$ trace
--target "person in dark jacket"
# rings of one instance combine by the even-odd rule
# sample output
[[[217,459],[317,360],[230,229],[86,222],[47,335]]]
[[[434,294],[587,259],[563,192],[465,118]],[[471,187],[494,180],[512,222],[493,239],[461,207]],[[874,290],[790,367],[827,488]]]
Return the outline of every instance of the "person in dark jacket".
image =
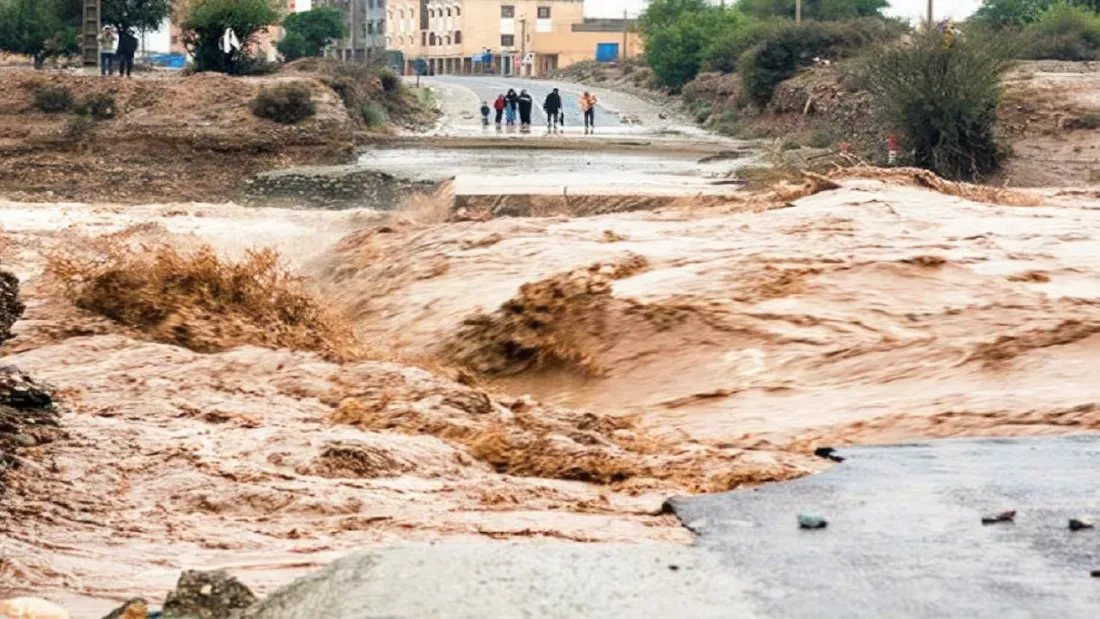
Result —
[[[547,116],[547,124],[548,130],[556,130],[559,122],[559,113],[562,112],[562,100],[557,87],[546,97],[543,108]]]
[[[131,77],[133,67],[134,59],[138,45],[138,39],[129,32],[125,30],[120,30],[119,35],[117,54],[119,66],[119,73],[120,77]]]
[[[507,105],[506,112],[506,121],[508,125],[515,125],[517,121],[518,111],[518,95],[514,89],[509,89],[505,97]]]
[[[521,91],[517,98],[521,123],[523,127],[530,127],[531,123],[531,114],[533,106],[533,100],[526,90],[521,90]]]

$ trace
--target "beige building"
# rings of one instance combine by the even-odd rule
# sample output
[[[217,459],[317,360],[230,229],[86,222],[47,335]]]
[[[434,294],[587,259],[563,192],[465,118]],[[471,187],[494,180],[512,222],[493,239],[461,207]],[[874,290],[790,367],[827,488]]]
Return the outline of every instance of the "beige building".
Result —
[[[386,9],[386,48],[404,56],[406,74],[415,72],[418,65],[435,74],[463,74],[536,75],[583,60],[596,59],[598,48],[609,54],[614,47],[616,59],[623,51],[623,20],[584,20],[584,0],[389,0]],[[637,53],[636,35],[627,34],[626,53]]]

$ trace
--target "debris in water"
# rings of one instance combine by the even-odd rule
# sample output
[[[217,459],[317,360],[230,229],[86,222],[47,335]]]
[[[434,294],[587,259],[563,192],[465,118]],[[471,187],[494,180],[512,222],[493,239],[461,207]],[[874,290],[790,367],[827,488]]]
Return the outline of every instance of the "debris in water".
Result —
[[[1068,527],[1072,531],[1078,531],[1084,529],[1092,529],[1095,525],[1093,521],[1089,519],[1070,518]]]
[[[822,514],[814,512],[799,514],[798,522],[801,529],[822,529],[827,527],[828,523],[824,516]]]
[[[836,449],[829,447],[820,447],[814,450],[814,455],[821,458],[828,459],[834,462],[840,463],[845,461],[845,458],[836,454]]]
[[[1004,522],[1014,522],[1016,514],[1016,510],[1009,510],[993,515],[987,515],[982,518],[982,524],[985,525],[994,524]]]
[[[147,619],[150,615],[147,601],[143,598],[134,598],[129,600],[106,616],[102,619]]]
[[[13,619],[70,619],[70,615],[64,608],[42,599],[29,597],[23,597],[0,601],[0,617],[9,617]]]

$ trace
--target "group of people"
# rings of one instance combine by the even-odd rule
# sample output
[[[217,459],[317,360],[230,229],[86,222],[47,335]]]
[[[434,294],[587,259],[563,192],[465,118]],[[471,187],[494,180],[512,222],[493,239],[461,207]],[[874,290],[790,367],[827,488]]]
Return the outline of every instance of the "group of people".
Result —
[[[99,38],[101,76],[113,76],[116,62],[118,67],[119,77],[130,77],[132,73],[134,58],[138,48],[138,40],[134,35],[127,31],[118,32],[112,25],[104,26]]]
[[[514,126],[518,123],[522,129],[529,130],[531,123],[531,116],[534,100],[526,90],[522,90],[517,94],[514,89],[509,89],[507,93],[498,96],[491,106],[487,100],[482,102],[481,110],[483,126],[489,126],[491,114],[495,111],[495,125],[499,128],[503,125]],[[559,90],[555,88],[547,96],[543,103],[542,108],[546,116],[548,132],[556,132],[565,125],[565,107]],[[598,101],[594,95],[586,91],[581,96],[578,103],[583,113],[586,135],[595,131],[595,109]]]

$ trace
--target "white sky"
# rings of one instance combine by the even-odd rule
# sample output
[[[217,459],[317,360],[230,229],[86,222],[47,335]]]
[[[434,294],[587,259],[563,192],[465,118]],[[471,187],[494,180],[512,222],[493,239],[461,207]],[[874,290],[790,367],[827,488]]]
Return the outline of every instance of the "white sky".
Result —
[[[631,17],[635,17],[645,7],[645,0],[586,0],[585,13],[587,17],[622,17],[623,10],[627,9]],[[937,19],[949,18],[960,19],[967,17],[980,6],[982,0],[934,0],[934,7]],[[910,18],[922,17],[926,14],[927,6],[927,0],[891,0],[890,14],[901,17]]]

